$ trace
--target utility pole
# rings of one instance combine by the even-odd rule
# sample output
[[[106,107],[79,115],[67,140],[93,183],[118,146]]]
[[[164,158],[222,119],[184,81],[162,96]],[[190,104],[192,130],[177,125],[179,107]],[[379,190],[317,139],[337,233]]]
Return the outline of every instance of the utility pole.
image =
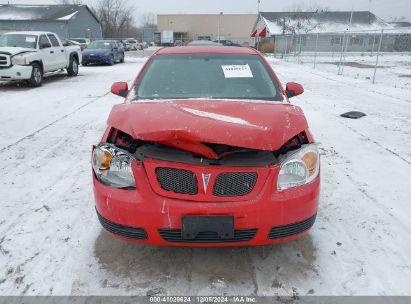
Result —
[[[346,54],[348,46],[348,43],[349,39],[353,39],[352,38],[352,32],[350,38],[347,36],[346,40],[345,45],[343,48],[344,53],[344,57],[342,63],[340,60],[341,66],[341,71],[339,65],[339,70],[338,74],[341,75],[343,75],[346,58]],[[348,32],[350,33],[351,28],[352,24],[353,14],[354,7],[352,6],[349,23]],[[344,44],[344,41],[343,42]]]
[[[221,23],[221,18],[223,14],[223,12],[220,12],[218,22],[218,43],[220,43],[220,39]]]
[[[316,38],[316,45],[315,50],[314,65],[314,69],[316,68],[316,64],[317,56],[318,47],[319,33],[317,33]]]
[[[260,12],[260,6],[261,0],[257,0],[258,4],[258,16]]]
[[[373,77],[372,81],[373,85],[375,83],[376,73],[378,65],[379,59],[382,43],[383,35],[384,31],[382,28],[381,32],[379,44],[377,54],[376,61],[375,63]]]

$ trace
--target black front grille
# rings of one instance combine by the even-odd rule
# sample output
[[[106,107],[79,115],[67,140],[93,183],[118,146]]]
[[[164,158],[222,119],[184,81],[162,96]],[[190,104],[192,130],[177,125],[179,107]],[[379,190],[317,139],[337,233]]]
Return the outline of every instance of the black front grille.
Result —
[[[159,167],[155,169],[156,173],[157,179],[162,189],[173,192],[177,193],[182,194],[194,195],[198,193],[198,183],[196,175],[193,172],[186,170],[170,168],[163,168]]]
[[[249,194],[253,189],[256,183],[257,179],[257,173],[251,172],[237,172],[233,173],[223,173],[218,175],[215,182],[213,190],[214,195],[222,197],[243,196]]]
[[[128,238],[139,240],[147,240],[148,238],[145,229],[126,226],[114,223],[108,220],[103,217],[97,212],[98,217],[101,224],[106,230],[116,235],[117,235]]]
[[[6,56],[0,55],[0,65],[3,66],[7,66],[9,65],[8,60],[8,58]]]
[[[282,226],[272,227],[269,234],[269,239],[276,239],[283,238],[295,235],[303,232],[309,229],[313,226],[314,223],[316,218],[316,213],[315,215],[303,221],[292,224]]]
[[[159,229],[160,236],[166,241],[171,242],[197,243],[215,243],[238,242],[244,242],[249,241],[253,239],[258,229],[240,229],[234,231],[234,237],[230,239],[224,239],[220,238],[216,232],[201,232],[197,235],[195,239],[185,239],[182,237],[182,233],[180,229]]]

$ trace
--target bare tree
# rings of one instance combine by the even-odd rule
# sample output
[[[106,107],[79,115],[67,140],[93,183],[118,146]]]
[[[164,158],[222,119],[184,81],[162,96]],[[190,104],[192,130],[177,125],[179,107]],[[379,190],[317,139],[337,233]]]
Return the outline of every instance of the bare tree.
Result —
[[[404,16],[400,16],[402,17],[393,17],[391,20],[391,22],[406,22],[407,20],[408,19]]]
[[[312,18],[316,15],[314,14],[319,14],[328,11],[328,7],[324,7],[314,4],[309,5],[311,6],[305,7],[300,5],[294,4],[290,9],[288,15],[281,19],[277,21],[277,24],[283,28],[283,34],[299,34],[303,33],[306,34],[311,32],[314,30],[322,27],[322,25],[316,18]]]
[[[156,18],[154,13],[150,12],[145,12],[141,17],[141,21],[143,29],[144,28],[149,28],[154,27],[156,26],[156,22],[155,20]]]
[[[131,5],[127,5],[124,0],[99,0],[93,8],[93,10],[100,21],[102,28],[104,37],[108,37],[112,38],[117,37],[125,37],[129,36],[131,31],[134,27],[134,22],[133,17],[134,7]]]

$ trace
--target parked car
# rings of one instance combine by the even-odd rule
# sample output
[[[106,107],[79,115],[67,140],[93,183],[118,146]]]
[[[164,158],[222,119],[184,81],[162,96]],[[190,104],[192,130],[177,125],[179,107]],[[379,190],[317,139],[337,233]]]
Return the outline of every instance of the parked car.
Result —
[[[235,43],[229,40],[224,39],[222,40],[214,40],[214,42],[221,44],[225,46],[230,46],[241,47],[241,45],[237,43]]]
[[[6,33],[0,36],[0,81],[19,81],[24,80],[34,87],[41,86],[44,74],[62,69],[66,69],[69,76],[77,76],[79,63],[82,59],[80,47],[75,45],[63,46],[57,34],[51,32],[29,31],[21,32],[12,32]]]
[[[80,46],[82,51],[91,41],[89,40],[91,39],[86,38],[70,38],[69,40],[77,42]]]
[[[212,41],[206,40],[194,40],[190,42],[189,41],[188,46],[219,46],[222,44],[220,44]]]
[[[93,185],[98,217],[103,227],[116,236],[125,240],[169,246],[243,246],[267,244],[289,241],[305,234],[314,223],[316,217],[320,183],[319,152],[301,108],[290,103],[289,98],[303,93],[302,85],[290,82],[283,88],[271,66],[259,52],[250,48],[235,48],[220,46],[162,48],[149,58],[130,88],[126,82],[114,83],[110,92],[126,98],[125,103],[114,106],[108,118],[108,126],[100,142],[94,148],[92,153]]]
[[[127,39],[121,38],[108,38],[104,40],[114,40],[120,43],[121,47],[125,50],[126,48],[126,44],[125,40]]]
[[[64,46],[79,46],[81,49],[81,44],[75,41],[69,40],[65,39],[67,40],[62,40],[63,47]]]
[[[133,39],[128,39],[126,40],[125,41],[125,48],[127,51],[131,51],[140,49],[139,45],[137,40]]]
[[[98,40],[90,43],[87,48],[83,50],[83,56],[82,65],[86,66],[90,64],[107,64],[112,65],[118,62],[123,63],[125,58],[124,49],[119,41],[113,40]]]
[[[175,39],[174,46],[184,46],[184,42],[180,39],[176,40]]]

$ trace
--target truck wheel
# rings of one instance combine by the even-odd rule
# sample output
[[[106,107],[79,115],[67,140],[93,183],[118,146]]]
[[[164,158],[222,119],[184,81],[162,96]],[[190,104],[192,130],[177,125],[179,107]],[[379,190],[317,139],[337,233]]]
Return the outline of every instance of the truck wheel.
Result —
[[[33,63],[32,66],[32,72],[31,77],[28,82],[29,82],[29,85],[33,87],[39,87],[42,85],[43,77],[43,72],[41,67],[40,64],[36,63]]]
[[[67,68],[67,72],[69,76],[77,76],[78,74],[78,65],[79,65],[78,61],[75,57],[71,57],[69,67]]]

